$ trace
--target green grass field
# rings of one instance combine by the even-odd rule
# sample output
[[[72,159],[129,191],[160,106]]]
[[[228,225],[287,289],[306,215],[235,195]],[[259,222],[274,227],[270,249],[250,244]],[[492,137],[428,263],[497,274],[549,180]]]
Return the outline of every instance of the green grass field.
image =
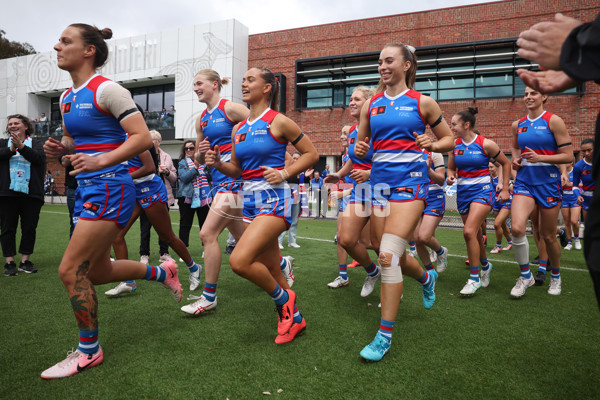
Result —
[[[448,399],[452,398],[471,399],[591,399],[600,397],[599,347],[600,316],[581,251],[563,252],[563,295],[556,297],[546,294],[547,286],[530,288],[521,300],[511,300],[509,293],[519,273],[511,251],[489,257],[495,263],[490,285],[468,300],[457,295],[469,276],[464,263],[466,251],[460,230],[438,230],[437,237],[450,251],[449,268],[440,276],[436,291],[438,300],[432,310],[424,310],[418,283],[408,277],[405,281],[405,293],[395,326],[392,350],[380,363],[363,363],[358,352],[373,338],[379,326],[378,289],[367,299],[359,296],[365,274],[362,268],[349,269],[350,287],[331,291],[326,285],[337,275],[334,221],[300,220],[298,249],[285,249],[283,253],[296,257],[294,289],[298,296],[298,304],[308,323],[306,333],[288,345],[275,346],[276,314],[270,296],[229,270],[225,255],[218,288],[218,309],[197,319],[181,312],[169,292],[154,282],[139,281],[135,294],[113,299],[102,294],[114,285],[98,286],[101,343],[106,357],[102,365],[68,379],[45,381],[38,377],[43,370],[64,358],[68,350],[77,346],[77,328],[69,301],[56,271],[68,239],[67,207],[48,205],[42,209],[35,254],[32,259],[40,273],[0,278],[0,399],[244,399],[265,398],[300,399]],[[130,257],[136,259],[139,242],[139,228],[136,224],[128,236]],[[196,227],[192,232],[191,254],[198,260],[202,254]],[[186,269],[180,264],[180,278],[184,287],[184,304],[189,294]],[[158,247],[153,233],[151,261],[156,262]],[[178,221],[178,213],[172,212],[172,221]]]

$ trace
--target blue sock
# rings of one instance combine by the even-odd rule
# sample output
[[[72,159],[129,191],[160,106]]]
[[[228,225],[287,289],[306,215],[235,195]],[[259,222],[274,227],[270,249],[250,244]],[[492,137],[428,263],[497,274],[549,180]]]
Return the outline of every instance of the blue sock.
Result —
[[[547,265],[548,261],[546,260],[541,260],[540,258],[539,263],[538,271],[545,273],[547,272]]]
[[[507,239],[507,243],[510,245],[512,245],[512,237],[510,237]]]
[[[278,284],[273,292],[269,293],[270,295],[273,299],[276,305],[283,305],[289,300],[289,296],[287,292],[288,291],[283,290]]]
[[[77,349],[83,353],[88,354],[92,354],[96,353],[99,349],[98,334],[98,329],[87,331],[79,330],[79,344]]]
[[[551,272],[551,278],[554,279],[559,279],[560,277],[560,267],[552,267]]]
[[[416,251],[416,242],[414,241],[409,241],[408,243],[410,247],[410,251]]]
[[[293,321],[296,323],[300,323],[302,320],[302,316],[299,311],[298,307],[295,303],[294,307],[293,316]]]
[[[521,265],[520,266],[521,276],[527,279],[530,279],[532,275],[529,267],[529,263]]]
[[[421,278],[417,279],[419,283],[420,283],[424,286],[428,286],[431,281],[431,275],[427,272],[429,271],[425,270],[422,275]]]
[[[144,279],[150,281],[152,280],[160,282],[164,282],[166,278],[166,274],[165,270],[161,267],[159,266],[155,266],[147,265],[147,270]]]
[[[579,240],[579,234],[575,234],[574,237],[576,240]]]
[[[444,248],[443,247],[439,247],[441,248],[437,251],[436,252],[437,255],[439,256],[443,255],[444,251]]]
[[[430,261],[430,263],[424,266],[424,268],[428,271],[433,270],[434,268],[432,263]]]
[[[379,272],[379,270],[377,266],[372,262],[370,266],[367,268],[365,268],[366,273],[367,271],[368,276],[373,277],[377,276],[377,275]]]
[[[489,264],[487,258],[480,260],[482,270],[485,271],[487,271],[489,268]]]
[[[502,247],[502,241],[496,241],[496,247]]]
[[[214,301],[216,297],[216,293],[217,283],[211,283],[205,282],[204,289],[202,294],[208,301],[212,302]]]
[[[346,280],[348,279],[347,272],[347,264],[339,264],[339,276]]]
[[[479,274],[479,266],[470,266],[470,279],[476,282],[478,282],[480,281]]]
[[[570,238],[566,241],[568,241],[568,244],[566,245],[571,245],[572,243],[572,239]]]
[[[395,321],[388,321],[382,318],[381,317],[380,327],[378,333],[379,333],[391,341],[393,328]]]
[[[193,257],[190,262],[191,263],[187,263],[186,265],[191,273],[195,272],[199,269],[198,265],[194,262]]]

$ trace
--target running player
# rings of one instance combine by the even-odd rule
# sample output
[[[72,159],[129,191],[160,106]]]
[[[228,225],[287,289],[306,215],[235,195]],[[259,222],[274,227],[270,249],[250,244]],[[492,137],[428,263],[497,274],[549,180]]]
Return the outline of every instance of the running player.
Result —
[[[423,296],[427,308],[432,307],[435,300],[434,290],[437,273],[423,270],[417,261],[405,253],[408,241],[412,237],[424,209],[429,179],[426,158],[421,149],[440,153],[447,152],[453,148],[452,134],[442,116],[441,109],[433,99],[413,90],[416,75],[417,61],[413,48],[400,44],[387,44],[379,55],[379,71],[381,78],[382,91],[371,98],[361,111],[359,130],[354,152],[358,158],[365,158],[369,148],[373,147],[371,178],[374,196],[371,223],[373,240],[379,243],[379,262],[381,274],[381,316],[380,327],[373,341],[361,351],[361,357],[371,361],[379,361],[390,349],[393,329],[403,291],[403,272],[419,281],[423,286]],[[428,123],[438,140],[434,143],[424,132]]]
[[[574,165],[572,161],[567,168],[568,180],[567,185],[562,187],[562,196],[561,211],[565,225],[565,229],[567,237],[567,245],[563,248],[566,250],[571,250],[574,243],[575,249],[579,250],[582,248],[579,238],[579,220],[581,213],[581,204],[577,202],[580,195],[580,188],[573,185]]]
[[[134,182],[136,193],[136,203],[131,217],[128,223],[119,233],[113,243],[116,260],[128,260],[128,251],[125,236],[131,227],[143,212],[162,240],[178,254],[185,263],[190,273],[189,279],[191,291],[196,290],[200,283],[200,276],[202,267],[195,263],[183,241],[173,233],[167,202],[167,192],[163,180],[156,173],[155,165],[149,150],[144,152],[128,161],[129,172]],[[106,296],[116,296],[121,294],[134,292],[137,287],[135,281],[131,280],[119,283],[116,287],[105,292]]]
[[[440,244],[435,236],[435,232],[445,213],[445,193],[443,189],[443,185],[445,180],[445,168],[443,156],[439,153],[427,152],[428,175],[430,180],[427,191],[426,205],[421,218],[415,230],[416,248],[420,259],[426,270],[433,270],[432,258],[427,248],[428,247],[434,252],[436,263],[436,271],[440,273],[445,271],[447,267],[447,262],[448,250]]]
[[[279,261],[281,257],[277,237],[291,224],[291,193],[286,180],[290,175],[297,175],[318,161],[318,154],[309,139],[292,120],[277,112],[279,100],[279,83],[272,72],[265,68],[251,68],[245,74],[242,83],[242,98],[250,107],[250,116],[234,128],[229,163],[220,159],[220,146],[206,152],[206,163],[228,176],[236,178],[240,176],[244,177],[244,220],[247,224],[245,232],[239,240],[229,260],[233,271],[261,288],[272,297],[276,305],[279,319],[275,343],[280,344],[291,341],[305,330],[306,324],[296,305],[296,295],[289,287],[281,271]],[[302,155],[297,161],[285,168],[285,158],[288,142],[292,143]]]
[[[212,170],[213,200],[208,214],[200,232],[200,238],[204,246],[205,283],[203,292],[198,300],[181,308],[182,311],[192,315],[199,315],[206,311],[216,308],[217,304],[216,290],[222,259],[221,249],[217,238],[226,227],[238,242],[243,232],[242,211],[241,207],[242,199],[239,193],[242,184],[241,180],[229,178],[217,170]],[[206,104],[206,110],[197,118],[195,126],[197,135],[196,146],[200,164],[204,164],[204,154],[213,146],[219,146],[222,160],[228,161],[231,150],[231,133],[234,125],[248,117],[248,109],[242,105],[220,98],[220,92],[223,86],[229,83],[228,79],[220,77],[216,70],[206,69],[197,73],[194,79],[194,92],[200,102]]]
[[[110,261],[110,245],[131,216],[135,205],[135,187],[124,162],[152,146],[152,140],[144,119],[127,90],[95,73],[108,58],[108,47],[104,40],[112,38],[112,31],[107,28],[102,30],[86,24],[72,24],[63,31],[56,46],[58,67],[70,73],[74,85],[60,96],[63,125],[63,137],[61,141],[49,138],[44,146],[47,156],[53,158],[63,156],[70,160],[78,180],[74,218],[78,222],[59,266],[59,275],[68,293],[79,329],[79,346],[62,361],[42,372],[41,377],[47,379],[68,377],[98,365],[103,362],[103,352],[98,340],[98,302],[94,285],[142,278],[161,282],[171,290],[176,300],[181,302],[182,290],[177,275],[177,265],[170,260],[157,267],[126,260]]]
[[[358,158],[354,152],[358,130],[358,123],[351,127],[347,140],[348,146],[348,160],[338,173],[327,175],[326,183],[336,183],[342,176],[353,185],[345,207],[341,208],[339,216],[340,224],[338,231],[338,242],[354,260],[358,261],[365,269],[367,275],[361,291],[361,297],[368,297],[374,289],[375,285],[380,279],[379,267],[372,261],[365,244],[370,240],[361,239],[362,233],[370,219],[371,209],[371,195],[370,174],[372,154],[371,148],[364,158]],[[362,86],[355,89],[351,96],[349,106],[351,116],[359,122],[361,111],[364,105],[372,96],[374,90],[366,87]],[[332,288],[347,286],[349,282],[344,270],[346,266],[340,263],[340,275],[332,282],[327,285]]]
[[[509,197],[510,162],[496,143],[474,132],[477,108],[470,107],[466,110],[461,111],[454,115],[451,122],[451,130],[456,136],[456,143],[453,154],[449,155],[447,184],[451,185],[457,182],[457,207],[464,225],[463,232],[466,244],[469,261],[470,275],[464,287],[460,292],[461,296],[472,297],[480,287],[488,287],[493,266],[487,259],[481,229],[482,222],[491,211],[494,198],[495,190],[492,186],[489,171],[489,162],[498,162],[502,167],[503,184],[499,196],[501,201],[507,201]],[[481,278],[478,270],[481,264]]]
[[[595,187],[595,184],[592,175],[592,165],[594,140],[589,138],[581,141],[581,153],[583,154],[583,158],[577,162],[573,168],[573,187],[579,187],[581,183],[580,195],[578,197],[577,201],[582,207],[584,224]]]
[[[520,267],[521,274],[511,292],[511,297],[520,298],[525,294],[526,289],[533,285],[535,281],[529,267],[529,243],[525,235],[526,223],[535,206],[539,206],[539,221],[538,226],[540,237],[545,244],[552,270],[552,277],[548,291],[550,295],[559,295],[561,291],[560,262],[561,247],[556,239],[557,221],[561,200],[561,173],[556,164],[564,164],[572,161],[573,153],[570,138],[563,120],[559,117],[544,110],[544,106],[547,96],[532,88],[526,86],[524,100],[528,115],[512,123],[513,140],[512,159],[513,168],[518,171],[513,188],[513,198],[511,210],[511,225],[513,236],[513,249],[516,260]],[[546,276],[541,264],[537,272]]]
[[[499,182],[502,174],[501,174],[494,163],[490,162],[489,167],[490,174],[492,181],[492,188],[495,192],[495,196],[492,209],[495,218],[494,221],[494,228],[496,236],[496,243],[494,247],[490,252],[491,254],[495,254],[512,249],[512,238],[510,230],[506,222],[510,215],[510,211],[512,200],[512,191],[510,186],[509,189],[509,199],[503,202],[500,198],[499,194],[502,188],[502,182]],[[507,240],[507,246],[503,248],[502,245],[502,238],[503,234]]]

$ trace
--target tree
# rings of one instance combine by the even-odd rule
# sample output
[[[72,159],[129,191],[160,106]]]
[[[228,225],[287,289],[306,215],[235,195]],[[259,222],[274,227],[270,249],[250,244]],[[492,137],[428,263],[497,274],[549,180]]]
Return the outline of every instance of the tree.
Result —
[[[23,43],[9,40],[4,36],[6,33],[5,31],[0,29],[0,59],[10,58],[20,56],[28,55],[37,53],[32,45],[26,42]]]

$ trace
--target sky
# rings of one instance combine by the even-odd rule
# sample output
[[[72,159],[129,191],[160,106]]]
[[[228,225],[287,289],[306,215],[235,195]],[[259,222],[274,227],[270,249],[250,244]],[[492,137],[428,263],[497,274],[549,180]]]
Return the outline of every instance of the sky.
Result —
[[[0,28],[6,32],[5,37],[12,41],[27,42],[39,52],[51,51],[61,33],[69,24],[81,22],[95,25],[101,29],[105,27],[111,28],[115,39],[235,18],[249,28],[249,33],[254,34],[329,23],[405,13],[479,3],[492,2],[488,0],[380,0],[376,1],[358,0],[212,0],[146,0],[142,1],[108,0],[97,2],[65,0],[53,2],[46,0],[16,0],[3,5],[0,17]]]

